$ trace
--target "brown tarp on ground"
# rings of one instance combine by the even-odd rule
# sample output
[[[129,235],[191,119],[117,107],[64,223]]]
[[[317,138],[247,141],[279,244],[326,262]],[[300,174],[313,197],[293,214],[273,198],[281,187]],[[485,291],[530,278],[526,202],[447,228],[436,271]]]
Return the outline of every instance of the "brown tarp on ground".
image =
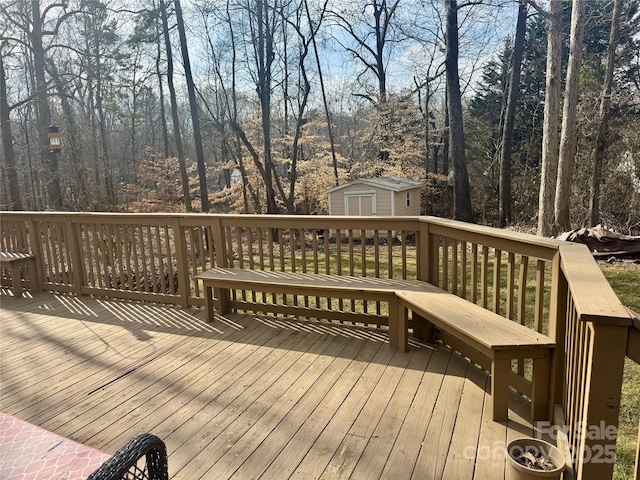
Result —
[[[592,228],[582,228],[570,232],[566,232],[559,236],[557,239],[586,244],[592,253],[594,257],[607,257],[616,256],[628,258],[640,258],[640,236],[632,236],[615,233],[599,227]]]

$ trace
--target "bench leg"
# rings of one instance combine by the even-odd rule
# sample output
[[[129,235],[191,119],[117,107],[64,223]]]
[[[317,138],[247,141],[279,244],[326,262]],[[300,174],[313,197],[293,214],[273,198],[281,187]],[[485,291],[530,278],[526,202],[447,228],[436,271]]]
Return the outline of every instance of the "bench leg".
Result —
[[[542,358],[533,358],[532,389],[531,416],[533,421],[544,420],[548,420],[550,413],[549,397],[550,387],[550,374],[551,362],[549,356]]]
[[[213,291],[212,287],[204,285],[204,295],[205,303],[206,319],[208,323],[213,323],[214,319],[214,308],[213,295]]]
[[[230,302],[230,290],[221,288],[214,288],[215,304],[216,308],[221,315],[228,313],[231,311],[229,304]]]
[[[394,300],[389,300],[389,343],[391,348],[397,348],[404,352],[408,352],[408,333],[407,310],[398,300],[394,295]]]
[[[40,280],[36,278],[37,274],[36,273],[37,271],[35,261],[33,258],[28,264],[28,276],[29,280],[28,285],[29,285],[29,289],[32,293],[36,293],[41,291],[41,287]]]
[[[12,286],[14,297],[22,297],[22,282],[20,270],[20,266],[16,264],[17,265],[11,265],[11,274]]]
[[[511,368],[511,359],[497,359],[493,358],[491,369],[491,393],[493,404],[493,421],[502,421],[508,419],[508,396],[509,398],[508,384],[509,372]]]
[[[425,340],[431,340],[433,336],[433,324],[423,317],[413,311],[412,314],[412,324],[413,336],[418,339]]]

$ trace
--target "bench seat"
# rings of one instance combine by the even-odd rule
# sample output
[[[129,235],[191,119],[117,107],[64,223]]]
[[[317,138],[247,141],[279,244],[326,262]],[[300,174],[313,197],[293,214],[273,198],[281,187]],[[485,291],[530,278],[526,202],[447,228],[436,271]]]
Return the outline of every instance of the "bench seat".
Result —
[[[35,257],[29,254],[10,252],[0,252],[0,268],[6,269],[10,269],[11,273],[12,290],[15,297],[22,297],[22,281],[21,268],[26,267],[29,269],[29,287],[32,292],[36,292],[40,290],[37,282],[32,280],[35,278]]]
[[[432,327],[445,332],[487,357],[491,363],[491,383],[494,420],[506,420],[508,416],[509,380],[511,369],[511,361],[517,359],[533,359],[531,416],[533,420],[547,419],[549,415],[549,396],[551,356],[556,345],[552,339],[546,336],[450,293],[430,285],[430,289],[419,293],[410,291],[397,291],[400,322],[406,323],[407,310],[414,312],[414,332],[421,332],[421,336],[428,336]]]
[[[336,276],[321,274],[228,268],[213,268],[198,275],[194,278],[202,280],[205,292],[205,304],[208,321],[214,321],[214,307],[221,315],[230,312],[230,289],[240,289],[280,294],[335,297],[350,299],[382,301],[389,303],[389,341],[392,348],[400,348],[404,351],[408,351],[408,330],[405,318],[397,318],[398,302],[395,293],[398,290],[417,292],[429,290],[430,285],[417,280],[411,280],[348,276]]]

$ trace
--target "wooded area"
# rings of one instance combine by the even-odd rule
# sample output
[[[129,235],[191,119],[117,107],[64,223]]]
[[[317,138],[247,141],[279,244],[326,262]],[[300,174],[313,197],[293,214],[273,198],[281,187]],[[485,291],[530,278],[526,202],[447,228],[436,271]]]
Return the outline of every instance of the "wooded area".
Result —
[[[486,0],[467,2],[452,0],[195,0],[7,0],[0,4],[0,117],[2,125],[1,209],[9,210],[116,211],[209,211],[219,213],[327,214],[326,190],[353,178],[394,175],[423,180],[423,213],[488,224],[536,226],[542,236],[599,223],[626,233],[637,233],[640,226],[640,18],[638,0]]]

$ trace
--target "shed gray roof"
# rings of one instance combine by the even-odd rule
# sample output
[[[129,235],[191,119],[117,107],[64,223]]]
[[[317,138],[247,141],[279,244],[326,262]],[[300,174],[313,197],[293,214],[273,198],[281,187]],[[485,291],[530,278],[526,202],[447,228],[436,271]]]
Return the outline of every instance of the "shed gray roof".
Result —
[[[358,184],[358,183],[370,186],[377,187],[397,192],[420,187],[421,183],[395,176],[388,176],[384,177],[379,177],[364,179],[366,178],[360,178],[344,184],[336,186],[328,190],[327,193],[331,193],[338,190],[354,184]]]

